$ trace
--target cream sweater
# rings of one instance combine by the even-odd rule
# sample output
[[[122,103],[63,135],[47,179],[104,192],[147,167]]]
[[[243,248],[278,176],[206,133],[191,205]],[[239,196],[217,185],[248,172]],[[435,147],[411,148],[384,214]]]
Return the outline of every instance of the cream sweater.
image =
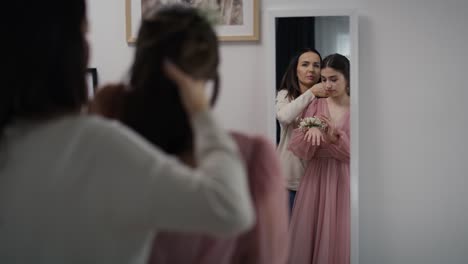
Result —
[[[284,174],[286,178],[286,185],[287,189],[296,191],[298,188],[300,180],[304,173],[305,168],[305,164],[302,160],[298,158],[287,149],[293,129],[297,127],[297,122],[298,118],[313,99],[315,98],[310,89],[292,101],[291,102],[287,96],[287,90],[282,90],[278,92],[276,100],[276,116],[281,128],[280,142],[277,148],[280,158]]]
[[[210,113],[197,114],[192,120],[195,137],[196,157],[200,165],[195,171],[183,165],[176,159],[165,154],[119,123],[104,120],[98,117],[72,116],[43,123],[18,122],[8,128],[0,140],[0,264],[12,263],[145,263],[150,240],[157,230],[194,231],[220,235],[234,234],[248,229],[253,225],[255,217],[248,190],[245,171],[234,142],[227,134],[217,127]]]

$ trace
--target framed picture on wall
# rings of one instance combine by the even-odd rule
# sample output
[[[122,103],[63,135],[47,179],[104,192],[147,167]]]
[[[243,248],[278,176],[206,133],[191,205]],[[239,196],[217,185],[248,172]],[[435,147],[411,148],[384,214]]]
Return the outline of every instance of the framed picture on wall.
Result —
[[[92,99],[97,89],[98,84],[98,80],[97,69],[95,68],[88,68],[86,72],[86,77],[87,91],[88,99]]]
[[[220,41],[255,41],[259,40],[259,4],[260,0],[126,0],[126,35],[127,41],[130,45],[136,41],[136,37],[142,16],[150,8],[156,8],[170,4],[186,4],[193,7],[209,9],[214,13],[217,18],[217,23],[215,27],[218,37]]]

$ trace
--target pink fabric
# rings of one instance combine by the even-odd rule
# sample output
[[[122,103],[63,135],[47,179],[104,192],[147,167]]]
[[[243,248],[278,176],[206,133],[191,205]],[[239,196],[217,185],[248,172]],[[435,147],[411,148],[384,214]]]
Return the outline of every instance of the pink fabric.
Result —
[[[350,264],[350,172],[349,168],[350,152],[350,144],[349,135],[350,123],[349,112],[335,125],[339,133],[339,140],[334,144],[323,143],[318,148],[303,140],[304,134],[299,128],[294,131],[290,142],[289,148],[293,153],[301,158],[309,160],[298,190],[291,220],[290,233],[291,238],[290,257],[289,264]],[[321,115],[330,116],[326,99],[317,99],[312,102],[305,112],[303,116],[317,116]]]
[[[149,263],[154,264],[186,264],[190,263],[205,264],[283,264],[287,262],[288,254],[288,216],[287,195],[284,187],[278,158],[274,146],[262,137],[251,137],[237,133],[231,133],[237,143],[247,166],[250,189],[257,216],[257,221],[253,229],[239,236],[231,238],[217,238],[199,234],[192,234],[169,232],[161,232],[155,237]]]

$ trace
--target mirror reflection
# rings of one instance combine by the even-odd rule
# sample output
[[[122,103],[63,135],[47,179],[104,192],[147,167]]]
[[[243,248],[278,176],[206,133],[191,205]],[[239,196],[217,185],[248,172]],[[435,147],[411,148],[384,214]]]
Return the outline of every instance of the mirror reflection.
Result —
[[[350,20],[348,16],[318,16],[316,17],[283,17],[275,19],[276,52],[276,86],[277,148],[281,161],[289,195],[290,217],[290,256],[289,263],[350,263],[350,76]]]

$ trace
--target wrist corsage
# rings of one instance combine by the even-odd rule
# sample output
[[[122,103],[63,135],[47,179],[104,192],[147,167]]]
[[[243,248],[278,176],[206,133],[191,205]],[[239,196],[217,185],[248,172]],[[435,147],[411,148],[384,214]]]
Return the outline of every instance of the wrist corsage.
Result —
[[[321,119],[314,116],[315,117],[306,117],[301,119],[299,124],[299,128],[303,130],[306,130],[315,127],[319,128],[320,130],[324,130],[327,128],[327,124],[321,120]]]

